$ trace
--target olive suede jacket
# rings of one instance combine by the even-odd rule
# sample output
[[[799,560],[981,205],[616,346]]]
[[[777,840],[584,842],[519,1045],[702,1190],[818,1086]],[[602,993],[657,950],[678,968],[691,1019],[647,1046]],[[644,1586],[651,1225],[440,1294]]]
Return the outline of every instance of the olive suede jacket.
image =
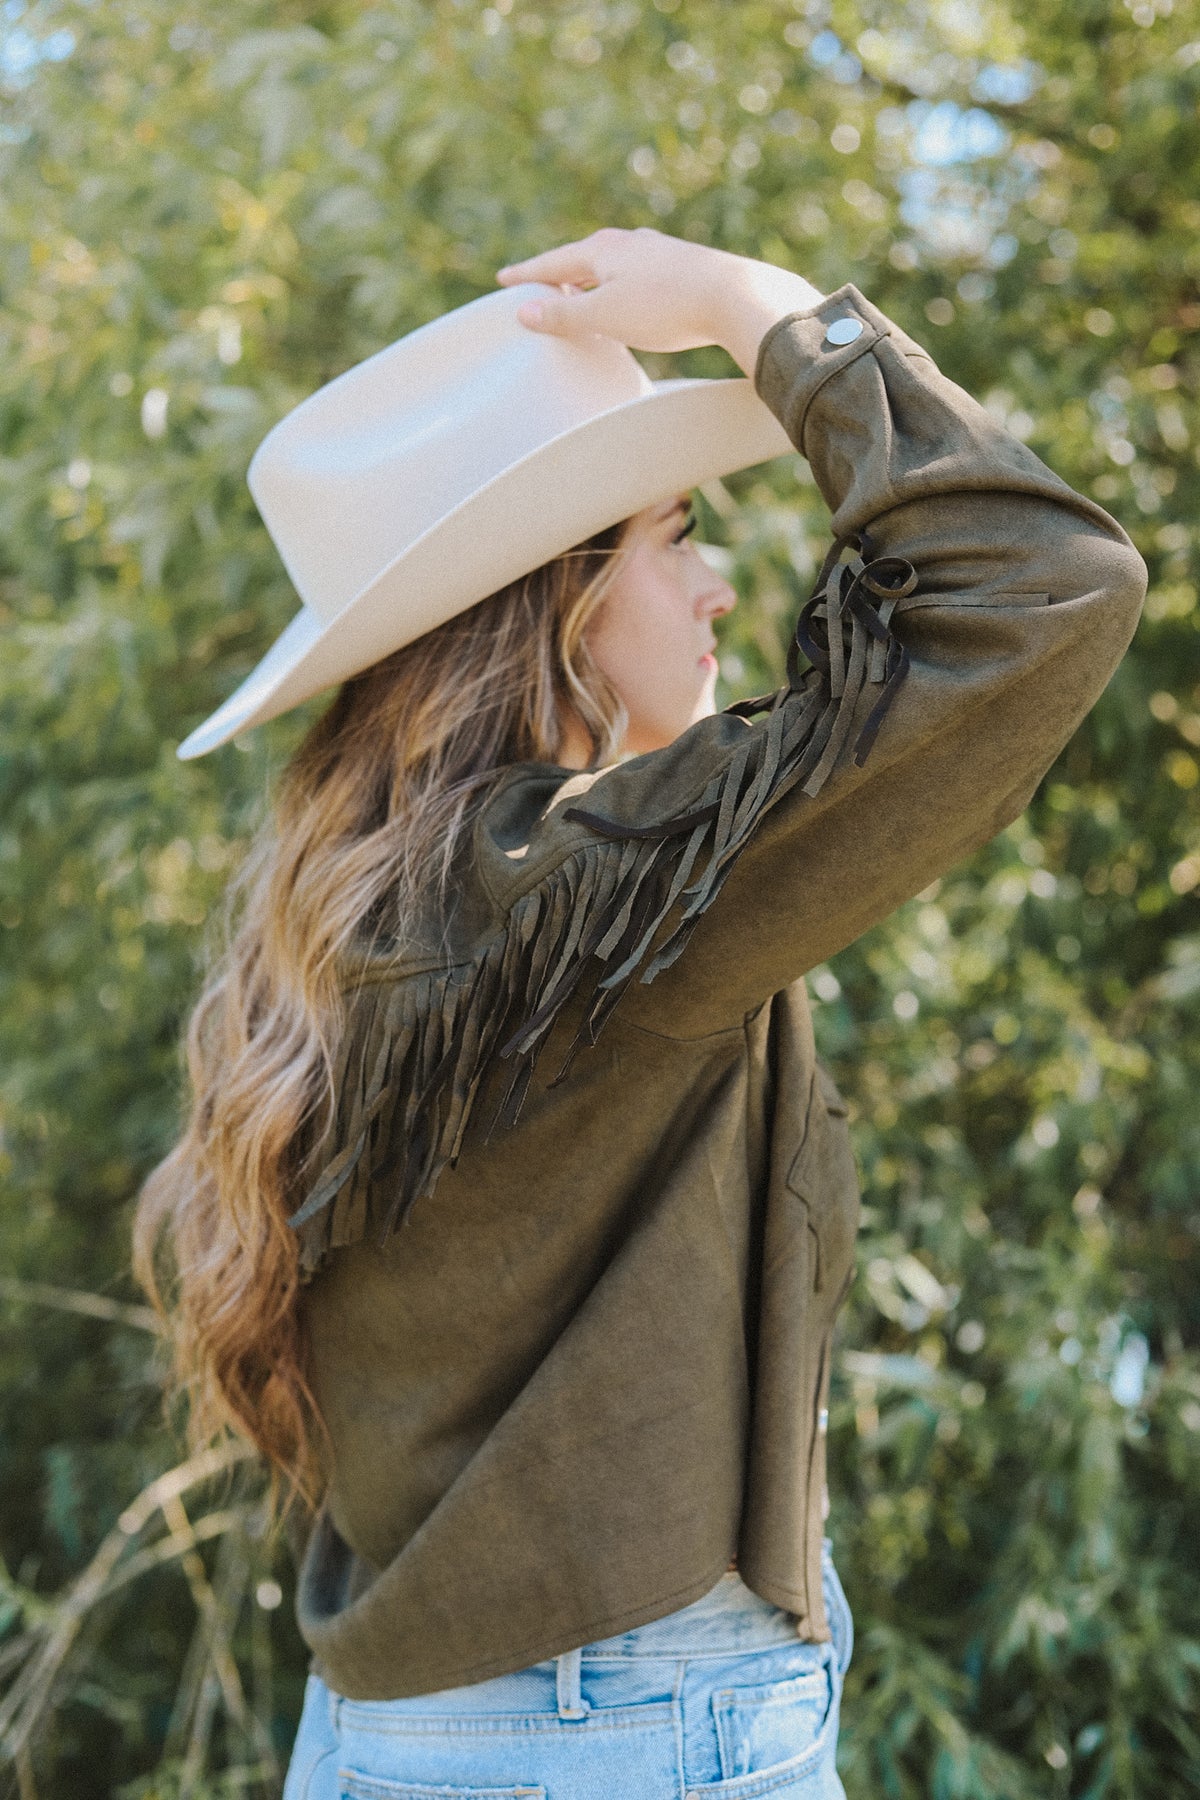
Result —
[[[293,1520],[299,1626],[325,1681],[351,1699],[395,1698],[481,1681],[653,1619],[703,1596],[736,1556],[745,1583],[795,1616],[801,1637],[828,1638],[819,1580],[830,1337],[853,1272],[859,1192],[844,1103],[815,1054],[804,976],[1013,821],[1108,681],[1132,638],[1145,592],[1145,568],[1118,524],[1049,471],[851,285],[769,329],[758,352],[755,386],[807,459],[832,513],[836,542],[798,625],[784,688],[695,724],[668,748],[592,773],[525,764],[506,771],[479,812],[448,917],[399,955],[378,944],[347,971],[347,1019],[335,1070],[336,1109],[291,1222],[300,1236],[311,1381],[332,1435],[331,1483],[319,1514]],[[830,344],[827,325],[848,316],[866,327],[851,344]]]

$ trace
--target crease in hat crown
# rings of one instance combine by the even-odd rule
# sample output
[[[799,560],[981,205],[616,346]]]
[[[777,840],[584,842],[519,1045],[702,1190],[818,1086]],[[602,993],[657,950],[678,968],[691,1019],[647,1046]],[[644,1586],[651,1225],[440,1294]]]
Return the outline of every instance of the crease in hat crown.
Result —
[[[331,380],[287,413],[261,441],[248,467],[248,485],[303,607],[235,692],[178,747],[180,758],[194,757],[349,677],[603,528],[668,495],[795,448],[747,379],[651,379],[627,347],[601,334],[565,338],[523,327],[515,313],[524,300],[556,290],[527,282],[488,293],[425,324]]]

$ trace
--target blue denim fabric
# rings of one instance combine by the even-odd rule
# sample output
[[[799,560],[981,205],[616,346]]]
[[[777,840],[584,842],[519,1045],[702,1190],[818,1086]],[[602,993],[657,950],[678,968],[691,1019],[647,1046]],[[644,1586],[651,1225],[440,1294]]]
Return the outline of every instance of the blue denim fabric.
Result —
[[[760,1599],[731,1571],[701,1600],[656,1621],[501,1677],[450,1690],[387,1701],[357,1702],[339,1696],[311,1673],[282,1800],[611,1800],[618,1794],[658,1800],[846,1800],[835,1765],[840,1692],[853,1647],[852,1617],[825,1540],[822,1584],[834,1642],[814,1645],[797,1639],[793,1616]]]

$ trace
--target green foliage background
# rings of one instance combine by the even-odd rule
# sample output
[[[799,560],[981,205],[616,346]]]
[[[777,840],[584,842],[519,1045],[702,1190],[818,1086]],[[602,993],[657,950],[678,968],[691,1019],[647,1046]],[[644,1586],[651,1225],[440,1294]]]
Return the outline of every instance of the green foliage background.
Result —
[[[276,418],[316,386],[407,330],[491,287],[497,265],[605,224],[648,224],[796,267],[828,291],[853,280],[1066,477],[1121,517],[1151,566],[1151,596],[1131,654],[1019,823],[812,978],[821,1044],[852,1106],[868,1209],[834,1401],[831,1529],[859,1628],[843,1716],[843,1769],[850,1800],[1172,1797],[1200,1789],[1200,1356],[1200,1032],[1200,660],[1197,535],[1200,518],[1200,37],[1181,0],[868,0],[367,1],[7,1],[0,9],[0,995],[0,1671],[9,1791],[29,1796],[277,1794],[298,1715],[306,1659],[290,1618],[290,1566],[261,1533],[254,1468],[191,1469],[149,1488],[183,1453],[160,1419],[150,1338],[127,1269],[131,1197],[175,1128],[181,1029],[225,880],[311,707],[191,766],[173,748],[253,664],[295,601],[243,481],[252,450]],[[726,546],[742,604],[725,626],[729,695],[780,679],[783,643],[828,535],[826,513],[798,457],[704,490],[704,536]],[[712,350],[647,362],[653,374],[735,372]]]

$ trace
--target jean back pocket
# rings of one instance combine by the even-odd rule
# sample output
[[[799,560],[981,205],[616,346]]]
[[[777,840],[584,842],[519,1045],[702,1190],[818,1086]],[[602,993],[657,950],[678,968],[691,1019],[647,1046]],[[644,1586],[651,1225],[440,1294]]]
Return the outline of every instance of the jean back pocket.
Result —
[[[723,1781],[763,1772],[803,1755],[819,1741],[829,1716],[833,1697],[830,1669],[826,1663],[812,1671],[764,1684],[720,1689],[713,1694],[712,1705]]]
[[[488,1787],[432,1786],[398,1781],[362,1774],[344,1768],[339,1771],[339,1800],[547,1800],[543,1786]]]

